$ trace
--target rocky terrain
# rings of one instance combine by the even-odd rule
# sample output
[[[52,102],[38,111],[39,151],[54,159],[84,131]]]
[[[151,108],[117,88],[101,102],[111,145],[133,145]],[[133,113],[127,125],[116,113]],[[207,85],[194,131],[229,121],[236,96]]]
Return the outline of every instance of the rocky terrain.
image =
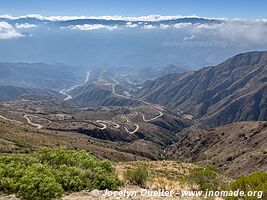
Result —
[[[72,134],[84,139],[88,136],[88,141],[83,142],[94,144],[95,140],[101,146],[121,152],[132,154],[129,158],[130,160],[135,156],[151,159],[161,159],[162,155],[163,149],[177,140],[177,135],[182,129],[191,125],[190,120],[174,115],[166,110],[160,110],[160,108],[151,106],[127,107],[116,107],[92,109],[93,108],[80,108],[70,102],[49,96],[24,95],[18,100],[3,103],[0,107],[0,115],[4,120],[15,121],[21,125],[26,124],[40,131],[46,131],[50,132],[51,139],[46,138],[41,146],[48,143],[54,137],[55,141],[58,136],[53,134],[54,131],[72,136]],[[104,152],[98,152],[98,154],[104,155],[111,159],[117,160],[118,156],[114,153],[114,159],[112,155],[106,154],[104,149]],[[77,148],[83,148],[82,143],[74,145]],[[20,137],[24,137],[23,133],[17,133]],[[60,140],[58,146],[66,142]],[[32,142],[35,147],[34,140],[32,137]],[[39,134],[33,137],[39,138]],[[27,144],[32,143],[28,139]],[[121,157],[122,161],[127,158]]]
[[[64,77],[58,77],[49,72],[51,65],[44,65],[44,71],[40,70],[35,71],[34,65],[21,64],[17,67],[10,64],[1,69],[10,76],[18,77],[18,81],[3,77],[0,82],[0,119],[0,154],[28,154],[42,147],[59,147],[64,146],[68,149],[85,150],[99,158],[114,161],[120,177],[121,171],[143,163],[152,171],[157,171],[153,176],[155,182],[151,183],[148,188],[158,188],[163,185],[170,187],[194,189],[196,185],[180,185],[186,180],[181,177],[188,173],[188,168],[194,167],[193,163],[207,167],[216,167],[221,174],[220,179],[231,181],[229,177],[236,178],[242,175],[248,175],[255,171],[267,171],[267,140],[266,136],[267,104],[266,98],[267,56],[267,52],[253,52],[237,55],[216,66],[207,67],[196,71],[177,73],[144,82],[136,77],[136,72],[124,75],[124,71],[118,74],[106,67],[80,73],[72,71],[68,68]],[[103,190],[85,191],[64,196],[62,200],[75,199],[103,199]],[[133,189],[140,191],[142,187],[137,187],[127,183],[119,189]],[[14,197],[6,196],[0,198],[9,199]],[[170,71],[178,69],[170,66]],[[21,80],[17,75],[22,72]],[[137,195],[134,199],[143,199]],[[177,164],[184,161],[188,164]],[[61,69],[56,68],[59,75]],[[96,198],[94,191],[98,194]],[[176,179],[172,179],[173,174]]]
[[[100,158],[104,158],[116,161],[120,161],[124,160],[127,161],[132,160],[147,159],[147,158],[135,155],[131,153],[127,153],[126,150],[128,151],[132,148],[129,148],[127,143],[120,143],[104,141],[99,140],[80,134],[73,132],[61,132],[57,131],[37,130],[29,126],[26,126],[19,122],[10,121],[5,119],[0,119],[0,154],[21,153],[28,153],[33,151],[41,147],[56,147],[65,146],[70,149],[83,149],[88,151]]]
[[[233,177],[237,177],[243,174],[249,174],[255,171],[267,171],[267,123],[266,122],[241,122],[210,129],[202,129],[196,126],[194,126],[184,130],[178,142],[167,148],[167,158],[190,162],[195,162],[207,165],[214,165],[227,174]]]
[[[70,94],[72,97],[72,101],[79,104],[86,106],[96,107],[101,106],[132,106],[145,105],[145,103],[136,99],[121,95],[115,93],[113,87],[115,86],[112,84],[107,84],[105,85],[97,83],[92,83],[77,88],[71,91]]]
[[[97,67],[83,75],[66,68],[65,76],[58,79],[50,72],[51,66],[43,64],[36,65],[18,64],[6,64],[1,70],[11,76],[17,77],[19,72],[23,72],[21,79],[16,80],[3,78],[1,82],[11,83],[16,82],[20,85],[39,85],[39,89],[27,89],[16,86],[0,86],[2,89],[0,93],[3,99],[12,99],[0,105],[1,120],[26,124],[36,129],[37,137],[32,134],[32,138],[37,138],[45,132],[50,132],[43,141],[27,140],[26,145],[35,146],[46,146],[49,140],[54,140],[61,135],[76,136],[84,142],[65,141],[50,143],[54,145],[66,145],[72,148],[85,148],[100,156],[115,160],[134,160],[139,158],[156,160],[166,158],[214,164],[231,175],[240,175],[242,166],[247,165],[249,166],[242,173],[248,173],[253,170],[253,166],[248,165],[255,156],[264,160],[264,135],[265,129],[263,128],[249,140],[244,140],[240,135],[252,134],[263,126],[256,122],[243,123],[244,129],[240,128],[241,124],[237,123],[214,129],[207,129],[207,127],[214,127],[239,121],[259,120],[266,121],[266,80],[267,52],[252,52],[235,56],[216,66],[208,67],[195,71],[168,75],[158,79],[149,81],[142,85],[142,81],[133,82],[134,73],[122,71],[117,74],[109,66]],[[8,139],[3,137],[2,151],[7,152],[10,147],[12,153],[18,146],[13,142],[25,142],[25,136],[15,133],[19,138]],[[47,87],[51,84],[60,89],[55,92],[47,89],[42,89],[41,85]],[[261,161],[258,165],[257,169],[264,169],[265,161]],[[176,66],[169,66],[169,71],[181,69]],[[236,144],[242,145],[242,150],[234,148]],[[71,83],[63,89],[62,86],[67,84],[67,77]],[[48,82],[47,79],[55,79],[56,82]],[[212,153],[222,151],[222,155]],[[80,76],[83,77],[78,81],[74,80]],[[103,152],[99,151],[99,147],[104,148]],[[60,64],[56,69],[60,73]],[[225,150],[226,146],[233,154]],[[42,65],[43,69],[35,70]],[[25,78],[25,84],[20,82]],[[38,83],[37,78],[43,80]],[[247,155],[251,159],[244,159]],[[134,91],[139,91],[136,96]],[[224,135],[219,135],[224,131]],[[261,142],[256,141],[261,138]],[[256,151],[251,156],[252,151]]]
[[[267,52],[252,52],[238,55],[216,66],[206,67],[194,72],[188,72],[181,74],[175,74],[160,78],[154,81],[147,82],[139,92],[138,96],[148,101],[157,103],[168,106],[172,109],[177,109],[178,112],[188,113],[194,116],[195,119],[199,119],[210,126],[216,126],[239,121],[256,120],[267,120],[267,84],[266,80],[267,74]]]

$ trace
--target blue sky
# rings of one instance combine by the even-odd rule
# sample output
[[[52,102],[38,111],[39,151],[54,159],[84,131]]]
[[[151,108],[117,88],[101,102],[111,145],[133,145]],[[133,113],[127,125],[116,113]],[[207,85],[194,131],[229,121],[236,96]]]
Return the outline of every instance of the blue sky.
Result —
[[[0,14],[9,14],[18,15],[33,14],[33,13],[45,15],[93,15],[97,16],[104,15],[140,16],[153,14],[168,15],[196,15],[208,17],[226,17],[233,18],[237,17],[244,18],[267,18],[267,0],[252,0],[248,1],[242,0],[223,0],[219,1],[213,0],[142,0],[99,0],[95,1],[89,0],[0,0]]]

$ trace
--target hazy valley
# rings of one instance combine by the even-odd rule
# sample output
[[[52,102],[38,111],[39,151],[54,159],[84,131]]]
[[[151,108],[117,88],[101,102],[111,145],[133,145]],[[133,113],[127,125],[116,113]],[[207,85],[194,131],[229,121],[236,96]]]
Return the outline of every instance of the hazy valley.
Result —
[[[69,200],[114,199],[114,197],[104,197],[105,192],[141,191],[145,189],[152,190],[168,190],[176,192],[173,196],[164,199],[203,199],[203,195],[195,198],[183,198],[182,191],[209,191],[256,190],[266,192],[259,198],[240,198],[246,200],[267,199],[267,78],[266,25],[266,20],[170,16],[153,15],[140,17],[103,16],[99,17],[73,16],[56,16],[28,15],[22,16],[0,15],[0,200],[14,199],[37,200],[62,199]],[[154,197],[143,198],[140,194],[132,199],[163,199]],[[222,198],[231,200],[236,198]]]
[[[15,79],[2,79],[1,100],[7,100],[0,105],[0,113],[2,118],[11,121],[16,121],[40,130],[54,131],[78,135],[83,138],[88,135],[88,140],[99,142],[107,149],[125,154],[131,154],[130,158],[121,157],[121,160],[130,160],[136,157],[155,160],[169,158],[181,158],[175,153],[174,148],[183,149],[185,144],[181,143],[182,137],[187,137],[193,132],[187,131],[201,128],[204,132],[200,138],[207,136],[211,127],[217,127],[224,124],[234,123],[240,121],[265,121],[267,117],[266,106],[266,76],[267,56],[266,52],[254,52],[238,55],[216,66],[204,68],[197,71],[175,73],[171,70],[169,75],[149,80],[138,80],[140,74],[135,72],[128,73],[107,67],[92,69],[87,69],[80,72],[68,70],[63,75],[58,72],[60,79],[56,77],[54,70],[51,74],[48,70],[41,71],[39,66],[23,64],[9,64],[1,70],[11,77],[16,77],[16,73],[20,73],[20,78],[24,80],[22,84],[19,78]],[[239,156],[234,156],[233,160],[222,164],[216,162],[216,166],[227,169],[226,165],[235,170]],[[193,150],[186,150],[187,159],[194,161],[201,161]],[[200,140],[199,151],[204,151],[206,147],[206,140]],[[236,145],[243,137],[236,137],[232,142]],[[232,131],[235,135],[240,128],[233,128],[226,132]],[[210,138],[212,144],[219,140],[224,143],[224,137],[215,141]],[[257,122],[244,124],[249,128]],[[111,155],[103,153],[107,158],[112,159]],[[267,167],[263,161],[259,167]],[[48,64],[37,64],[50,68]],[[265,149],[254,149],[259,153]],[[118,161],[118,156],[114,153],[114,159]],[[260,132],[265,131],[265,125]],[[240,154],[234,150],[234,155]],[[65,69],[60,65],[59,70]],[[24,85],[24,88],[15,85]],[[22,68],[23,72],[16,70]],[[23,76],[32,77],[28,79]]]

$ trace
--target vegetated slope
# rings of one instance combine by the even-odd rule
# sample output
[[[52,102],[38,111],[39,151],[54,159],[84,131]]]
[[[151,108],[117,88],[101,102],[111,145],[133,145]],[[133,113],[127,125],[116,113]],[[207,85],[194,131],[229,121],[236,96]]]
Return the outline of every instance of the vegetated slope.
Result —
[[[14,99],[19,96],[27,94],[42,94],[46,95],[59,96],[60,94],[55,91],[50,90],[46,89],[28,88],[19,87],[15,86],[0,86],[0,101],[6,101]]]
[[[241,174],[248,174],[255,171],[267,171],[267,122],[239,122],[211,129],[202,129],[194,126],[184,130],[178,142],[175,144],[167,148],[167,158],[175,159],[184,161],[193,162],[191,161],[209,165],[214,165],[223,170],[228,174],[235,177]]]
[[[107,192],[106,191],[98,190],[92,192],[88,191],[84,191],[64,196],[61,200],[92,200],[96,199],[101,200],[127,199],[144,200],[160,200],[164,199],[169,200],[179,199],[188,200],[199,200],[204,198],[202,197],[187,197],[182,195],[182,191],[191,191],[211,189],[216,190],[221,187],[222,184],[226,185],[231,183],[232,179],[207,168],[203,168],[197,165],[186,163],[182,163],[174,161],[135,161],[133,162],[124,162],[116,163],[116,171],[119,179],[123,185],[119,189],[118,193],[123,194],[127,191],[136,191],[136,194],[132,195],[128,198],[103,195]],[[159,190],[172,191],[170,195],[164,194],[166,195],[152,195],[152,190],[153,191],[158,192]],[[151,194],[151,195],[144,195],[144,189],[148,190]]]
[[[138,96],[149,101],[167,105],[171,108],[176,108],[186,113],[190,113],[196,118],[200,118],[208,124],[214,126],[240,121],[253,120],[267,120],[267,52],[251,52],[235,56],[216,66],[206,67],[194,72],[188,72],[181,74],[173,74],[153,81],[147,82],[139,93]]]
[[[79,75],[85,75],[81,74],[81,70],[76,67],[62,64],[55,64],[35,63],[31,64],[25,63],[0,63],[0,85],[9,85],[23,87],[27,87],[46,88],[53,89],[57,90],[67,86],[75,84],[76,81],[80,79]]]
[[[176,141],[177,137],[176,133],[191,125],[190,121],[174,115],[172,113],[165,111],[160,112],[153,107],[149,106],[135,107],[121,107],[123,106],[96,109],[86,108],[80,108],[70,102],[55,97],[40,95],[25,95],[14,101],[10,101],[0,104],[0,117],[11,119],[24,123],[43,130],[66,132],[66,134],[73,133],[96,140],[99,140],[105,147],[115,149],[121,152],[129,153],[134,155],[151,159],[160,159],[163,149]]]
[[[52,147],[65,146],[69,149],[83,149],[88,151],[99,158],[103,158],[116,161],[120,161],[143,160],[148,158],[135,155],[131,153],[124,152],[125,149],[131,150],[131,148],[125,148],[129,145],[126,143],[120,143],[120,144],[113,142],[99,140],[80,134],[73,132],[64,132],[56,131],[38,130],[34,129],[21,123],[4,120],[0,119],[0,153],[25,153],[30,152],[37,149],[41,147]]]
[[[104,160],[98,159],[84,151],[69,150],[62,148],[51,149],[49,148],[42,148],[34,153],[26,155],[0,155],[0,169],[1,175],[0,182],[1,186],[0,191],[9,194],[14,194],[24,200],[52,200],[60,197],[65,193],[76,191],[99,189],[106,190],[104,189],[114,190],[118,188],[119,182],[111,162]]]
[[[126,96],[118,95],[114,94],[110,85],[107,88],[107,86],[96,83],[92,83],[77,88],[71,91],[72,100],[73,102],[85,105],[94,107],[97,106],[127,106],[146,105],[142,102],[131,98],[124,97]]]
[[[197,165],[184,163],[180,163],[175,161],[144,161],[124,162],[112,163],[106,160],[100,160],[83,151],[72,151],[61,148],[52,149],[45,148],[28,155],[0,155],[0,162],[2,174],[1,181],[5,183],[1,188],[0,199],[5,200],[12,199],[16,200],[23,199],[27,200],[44,199],[48,200],[52,199],[71,200],[92,200],[97,199],[101,200],[108,199],[128,199],[123,195],[120,197],[113,195],[107,195],[107,191],[123,194],[127,191],[137,191],[134,193],[130,194],[130,199],[142,200],[179,199],[192,200],[192,197],[182,197],[181,191],[206,190],[207,187],[215,190],[221,187],[221,185],[229,185],[233,180],[208,168],[203,168]],[[167,192],[166,194],[155,193],[163,190]],[[144,196],[144,190],[150,191]],[[153,191],[155,195],[149,195]],[[203,199],[194,197],[193,199]]]

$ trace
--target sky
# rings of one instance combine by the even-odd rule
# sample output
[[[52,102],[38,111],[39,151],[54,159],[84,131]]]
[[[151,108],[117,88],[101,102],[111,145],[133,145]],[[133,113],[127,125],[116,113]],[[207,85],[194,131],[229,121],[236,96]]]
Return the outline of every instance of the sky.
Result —
[[[214,0],[95,0],[97,1],[89,0],[0,0],[0,14],[11,14],[17,16],[29,14],[38,14],[50,16],[53,15],[76,15],[97,16],[110,15],[133,16],[141,16],[154,14],[165,15],[195,15],[203,17],[234,18],[250,18],[252,19],[267,18],[267,0],[222,0],[218,1]]]

